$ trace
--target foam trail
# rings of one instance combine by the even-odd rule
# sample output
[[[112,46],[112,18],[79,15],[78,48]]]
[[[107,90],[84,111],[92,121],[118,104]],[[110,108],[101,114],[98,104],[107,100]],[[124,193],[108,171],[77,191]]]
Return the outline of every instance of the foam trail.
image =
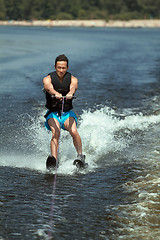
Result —
[[[8,156],[7,154],[1,155],[0,161],[0,165],[2,166],[15,167],[21,168],[25,168],[29,169],[43,172],[46,171],[45,164],[45,160],[41,157],[43,156],[36,155],[34,154],[26,156],[24,153],[24,155],[19,153],[20,154],[12,154]]]
[[[89,165],[89,170],[91,170],[98,166],[98,160],[102,157],[106,155],[111,152],[121,151],[126,148],[130,143],[134,141],[134,131],[145,131],[151,125],[160,123],[160,115],[143,116],[142,114],[136,115],[130,115],[121,120],[119,117],[115,117],[116,115],[115,111],[111,109],[106,106],[100,109],[93,112],[90,110],[84,111],[80,117],[78,128],[79,133],[82,139],[83,145],[84,154],[86,155],[86,160]],[[1,156],[0,164],[4,166],[24,167],[35,170],[45,171],[45,162],[47,157],[50,153],[50,146],[51,132],[48,133],[44,126],[44,122],[43,113],[41,115],[36,117],[32,119],[32,123],[29,122],[27,130],[29,139],[34,146],[34,153],[26,155],[21,154],[12,156],[8,159],[6,154]],[[59,174],[73,174],[75,169],[72,163],[76,156],[76,152],[73,144],[71,136],[66,131],[62,131],[60,142],[60,146],[59,157],[60,163],[58,171]]]
[[[129,116],[124,119],[120,119],[119,117],[115,117],[115,111],[107,107],[104,107],[99,110],[93,112],[89,111],[84,111],[82,115],[79,128],[79,132],[82,137],[84,144],[84,149],[86,153],[89,163],[94,160],[97,160],[104,155],[109,154],[107,153],[121,151],[127,147],[134,139],[134,131],[139,131],[139,130],[143,131],[147,129],[151,125],[156,124],[160,122],[160,115],[154,116],[143,116],[142,114]],[[125,134],[120,134],[123,132]]]

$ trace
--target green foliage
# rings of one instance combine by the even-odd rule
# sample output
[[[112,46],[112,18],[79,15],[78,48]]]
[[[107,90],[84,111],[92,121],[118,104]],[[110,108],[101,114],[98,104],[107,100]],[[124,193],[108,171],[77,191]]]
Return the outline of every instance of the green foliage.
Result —
[[[0,0],[0,20],[4,19],[6,15],[6,8],[4,2],[4,0]]]
[[[134,12],[124,12],[119,14],[115,14],[112,18],[112,20],[116,20],[116,19],[120,20],[124,20],[127,21],[133,19],[141,19],[141,15],[137,12],[136,11]]]
[[[63,12],[59,12],[57,16],[56,15],[56,19],[63,20],[72,20],[73,18],[71,14],[69,13]]]
[[[160,18],[160,0],[89,0],[91,1],[85,0],[26,0],[0,0],[0,19],[14,20],[18,20],[47,19],[106,19],[119,19],[126,20],[139,18]]]

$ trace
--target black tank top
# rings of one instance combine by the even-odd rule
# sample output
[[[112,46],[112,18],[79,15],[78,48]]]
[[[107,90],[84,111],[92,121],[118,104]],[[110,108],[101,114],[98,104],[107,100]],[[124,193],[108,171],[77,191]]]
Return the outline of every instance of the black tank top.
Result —
[[[63,82],[61,83],[56,72],[57,71],[55,71],[48,74],[49,76],[50,74],[52,84],[53,84],[54,89],[58,92],[62,94],[62,96],[66,96],[69,91],[70,91],[71,77],[71,73],[67,72],[66,73],[64,77]],[[62,101],[59,100],[52,96],[47,92],[46,93],[46,108],[53,112],[57,112],[56,111],[60,112],[62,108]],[[68,99],[67,101],[65,98],[64,103],[64,107],[63,111],[66,112],[72,109],[73,107],[72,103],[72,99]]]

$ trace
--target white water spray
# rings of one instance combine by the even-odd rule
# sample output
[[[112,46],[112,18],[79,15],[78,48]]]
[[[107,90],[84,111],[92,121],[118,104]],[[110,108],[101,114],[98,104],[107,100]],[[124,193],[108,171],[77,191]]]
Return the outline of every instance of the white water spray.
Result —
[[[79,133],[82,139],[83,147],[83,151],[86,156],[86,161],[89,165],[89,170],[91,170],[98,166],[98,160],[102,157],[106,155],[111,152],[121,151],[126,148],[130,143],[130,142],[134,141],[134,137],[132,137],[133,131],[143,131],[148,130],[149,126],[151,125],[160,123],[160,115],[143,116],[142,114],[136,115],[131,115],[121,119],[114,116],[116,115],[114,110],[109,108],[107,106],[93,112],[90,110],[84,111],[80,117],[78,128]],[[7,154],[1,155],[0,164],[2,166],[10,166],[14,167],[27,168],[44,172],[46,171],[45,166],[45,162],[47,157],[50,153],[50,147],[51,133],[45,129],[44,124],[45,119],[43,117],[44,114],[41,111],[41,114],[33,119],[31,124],[30,122],[27,131],[28,135],[35,148],[33,154],[25,155],[20,155],[16,153],[8,158]],[[76,152],[74,148],[71,136],[66,131],[62,131],[60,142],[60,150],[59,155],[60,163],[58,171],[59,174],[74,174],[74,167],[72,163],[76,156]],[[128,139],[127,135],[131,136]],[[124,134],[120,134],[123,132]]]

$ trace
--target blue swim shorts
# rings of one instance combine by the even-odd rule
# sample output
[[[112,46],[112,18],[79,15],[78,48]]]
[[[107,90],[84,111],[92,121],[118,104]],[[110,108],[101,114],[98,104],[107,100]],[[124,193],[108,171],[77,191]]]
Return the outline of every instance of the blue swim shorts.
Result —
[[[77,118],[76,114],[72,111],[67,111],[69,112],[64,112],[62,116],[60,116],[59,117],[58,112],[52,112],[48,115],[46,119],[45,126],[47,130],[51,131],[51,129],[48,123],[48,120],[51,118],[53,118],[56,119],[59,123],[61,127],[61,123],[62,125],[62,129],[65,130],[66,130],[64,126],[64,122],[70,117],[73,117],[75,119],[76,123],[77,126]]]

